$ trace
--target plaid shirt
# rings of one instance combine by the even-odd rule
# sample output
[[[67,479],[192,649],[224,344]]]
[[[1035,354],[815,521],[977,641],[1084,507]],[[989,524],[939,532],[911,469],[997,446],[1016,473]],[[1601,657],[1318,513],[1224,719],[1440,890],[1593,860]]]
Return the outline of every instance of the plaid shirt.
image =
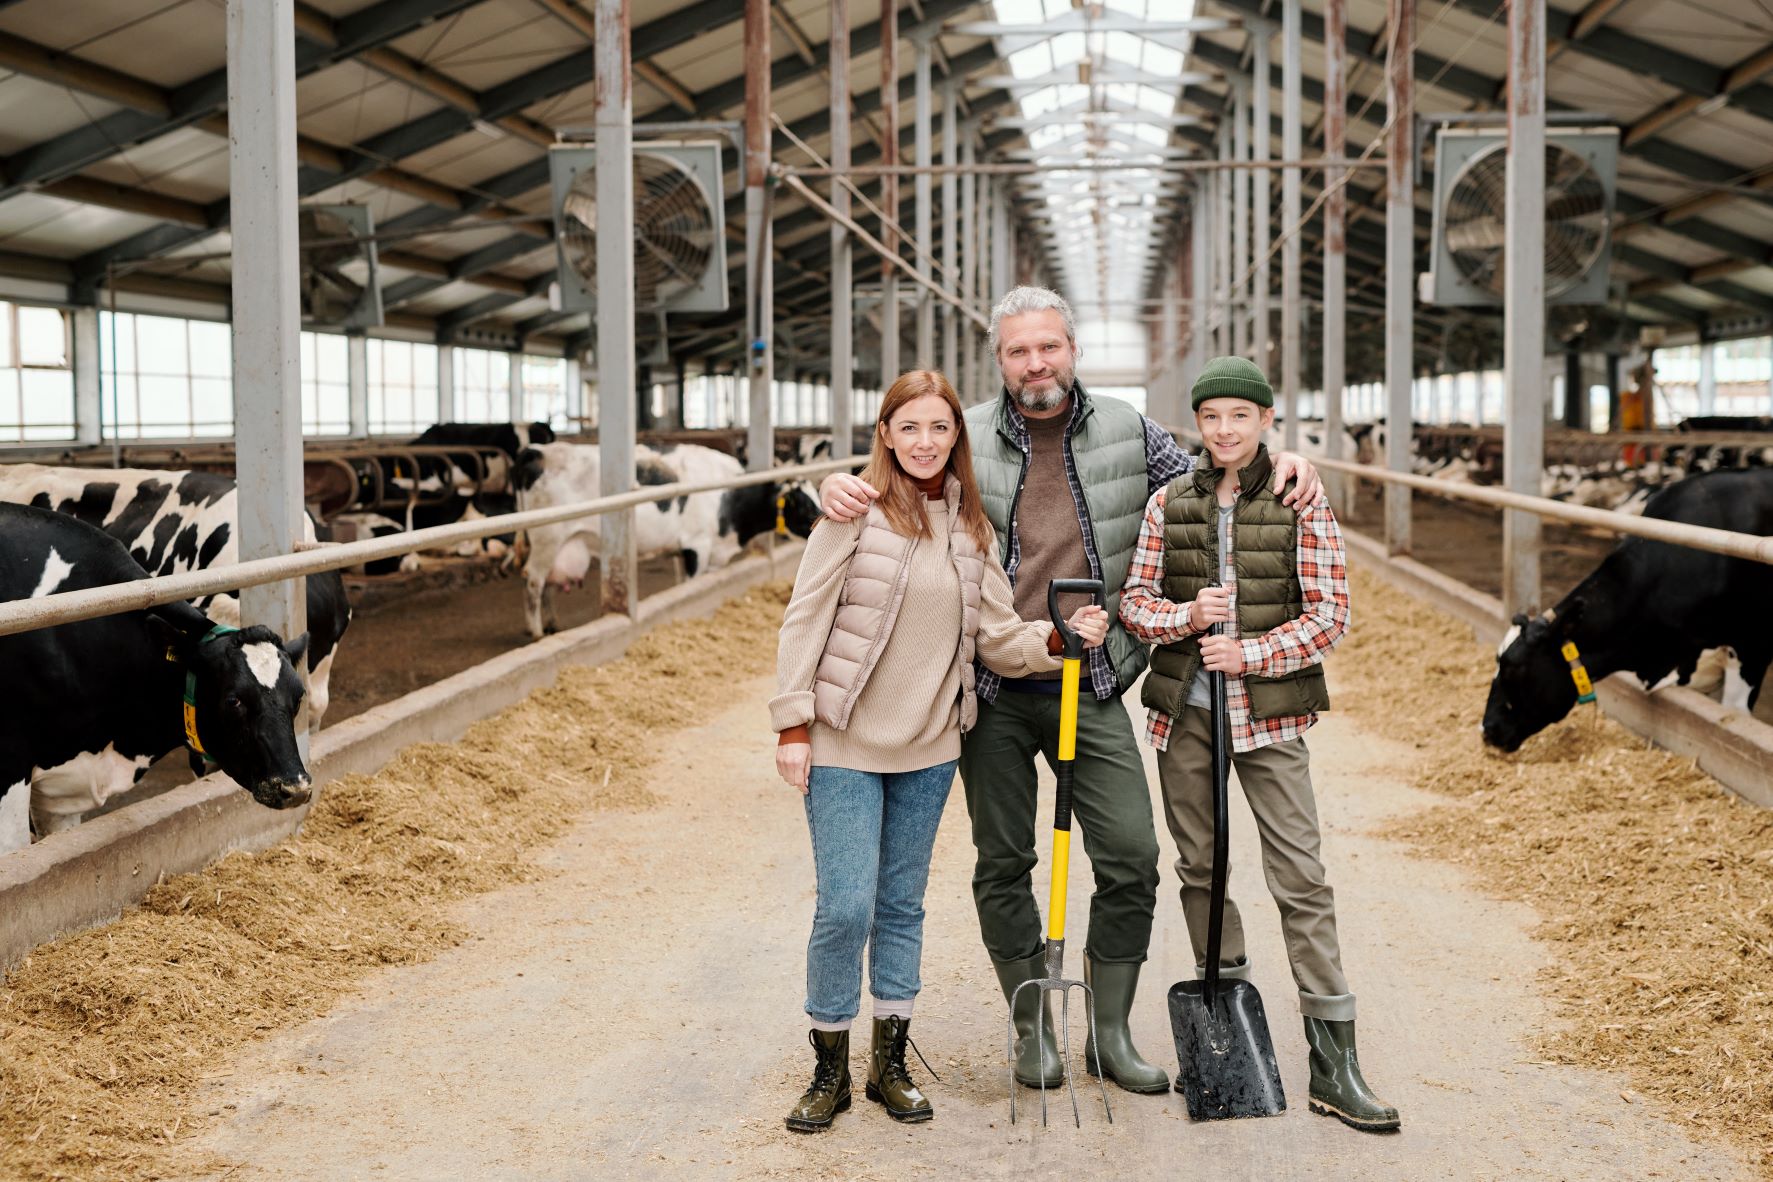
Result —
[[[1166,430],[1145,417],[1143,423],[1148,470],[1148,488],[1158,492],[1179,476],[1194,469],[1195,458],[1183,449]],[[1102,565],[1072,452],[1070,441],[1088,396],[1080,383],[1073,385],[1072,409],[1065,429],[1064,468],[1078,516],[1089,566],[1094,578],[1102,579]],[[1113,698],[1121,691],[1107,655],[1106,644],[1086,651],[1091,690],[1099,701]],[[1030,438],[1025,418],[1013,400],[1003,394],[1026,472],[1031,453]],[[985,703],[995,702],[1003,679],[980,663],[976,668],[976,696]],[[1018,532],[1012,519],[1007,530],[1008,551],[1002,558],[1012,589],[1018,576],[1021,555]]]
[[[1321,662],[1347,629],[1350,615],[1345,546],[1327,499],[1321,492],[1314,504],[1299,513],[1295,565],[1305,607],[1302,615],[1257,637],[1240,639],[1241,658],[1246,672],[1278,677]],[[1191,605],[1174,603],[1163,596],[1165,492],[1160,488],[1149,501],[1120,604],[1120,619],[1133,636],[1156,645],[1175,642],[1194,634],[1189,619]],[[1227,699],[1233,751],[1241,753],[1299,737],[1315,722],[1315,714],[1253,719],[1243,676],[1227,676]],[[1166,749],[1172,725],[1172,716],[1154,709],[1148,711],[1146,739],[1157,751]],[[1236,525],[1232,526],[1233,545],[1222,558],[1222,565],[1232,562]],[[1227,626],[1228,635],[1238,636],[1235,617]]]

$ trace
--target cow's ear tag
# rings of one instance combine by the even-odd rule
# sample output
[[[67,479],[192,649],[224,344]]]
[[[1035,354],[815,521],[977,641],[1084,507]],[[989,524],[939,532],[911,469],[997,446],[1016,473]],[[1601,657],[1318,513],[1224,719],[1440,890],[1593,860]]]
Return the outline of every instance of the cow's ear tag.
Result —
[[[1573,641],[1565,641],[1561,648],[1561,653],[1569,666],[1573,682],[1578,692],[1578,703],[1593,703],[1596,699],[1591,679],[1582,661],[1577,647]]]
[[[165,660],[171,663],[178,663],[179,658],[173,646],[168,645],[165,651]]]

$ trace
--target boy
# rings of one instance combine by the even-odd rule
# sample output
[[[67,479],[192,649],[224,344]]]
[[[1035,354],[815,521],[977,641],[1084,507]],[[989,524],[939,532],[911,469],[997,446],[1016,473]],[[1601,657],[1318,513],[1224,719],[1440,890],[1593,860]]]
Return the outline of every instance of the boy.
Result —
[[[1203,669],[1225,674],[1234,766],[1260,831],[1266,877],[1280,911],[1310,1050],[1310,1109],[1370,1132],[1400,1128],[1398,1112],[1374,1096],[1361,1075],[1354,1038],[1354,1002],[1341,968],[1331,889],[1319,858],[1320,838],[1303,733],[1329,704],[1320,662],[1346,629],[1349,614],[1344,544],[1324,494],[1302,509],[1289,509],[1269,487],[1270,459],[1260,437],[1274,419],[1272,389],[1258,366],[1238,356],[1209,361],[1192,389],[1191,399],[1204,447],[1196,468],[1150,498],[1118,612],[1129,633],[1156,646],[1141,697],[1149,712],[1147,739],[1156,749],[1169,828],[1177,844],[1181,898],[1199,969],[1204,970],[1212,859],[1211,705]],[[1224,912],[1221,974],[1248,978],[1238,909],[1228,898]],[[1215,622],[1226,625],[1221,636],[1204,635]]]

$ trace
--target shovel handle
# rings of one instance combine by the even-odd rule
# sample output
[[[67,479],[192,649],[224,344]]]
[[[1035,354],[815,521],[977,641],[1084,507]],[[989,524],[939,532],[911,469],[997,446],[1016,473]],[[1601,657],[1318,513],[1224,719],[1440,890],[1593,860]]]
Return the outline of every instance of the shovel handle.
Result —
[[[1105,600],[1105,589],[1103,581],[1092,579],[1056,579],[1049,583],[1047,601],[1050,617],[1063,642],[1063,655],[1066,660],[1080,660],[1083,653],[1082,639],[1068,624],[1059,607],[1058,599],[1061,594],[1090,594],[1094,606],[1103,607]]]
[[[1228,785],[1231,747],[1225,674],[1208,671],[1207,676],[1211,702],[1211,752],[1214,801],[1213,860],[1203,993],[1210,1007],[1219,982],[1224,908],[1227,889],[1229,850]],[[1224,624],[1213,624],[1209,630],[1209,635],[1223,635]]]

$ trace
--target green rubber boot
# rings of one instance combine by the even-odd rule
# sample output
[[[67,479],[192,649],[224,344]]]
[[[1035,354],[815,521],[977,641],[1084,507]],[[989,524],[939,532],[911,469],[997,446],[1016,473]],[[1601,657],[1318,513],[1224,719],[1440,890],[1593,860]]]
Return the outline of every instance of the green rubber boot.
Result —
[[[909,1019],[893,1016],[874,1019],[868,1077],[865,1087],[866,1098],[882,1104],[893,1119],[909,1124],[931,1120],[933,1113],[932,1105],[910,1078],[905,1056],[908,1039]]]
[[[1141,968],[1137,963],[1100,963],[1085,954],[1085,982],[1091,988],[1088,997],[1093,998],[1094,1042],[1086,1038],[1084,1057],[1085,1069],[1096,1076],[1098,1051],[1103,1075],[1124,1090],[1140,1094],[1168,1093],[1171,1081],[1165,1071],[1144,1061],[1131,1041],[1128,1020]]]
[[[849,1066],[850,1031],[827,1031],[813,1030],[808,1035],[817,1057],[812,1083],[784,1120],[787,1128],[799,1132],[818,1132],[830,1127],[836,1115],[851,1108],[852,1094]]]
[[[1014,1076],[1018,1083],[1030,1088],[1057,1087],[1064,1083],[1063,1064],[1057,1045],[1056,1028],[1046,992],[1031,988],[1023,991],[1013,1013],[1016,1038]],[[1046,976],[1044,950],[1022,960],[1010,962],[993,961],[1006,1001],[1010,1001],[1018,986],[1025,981],[1039,980]],[[1036,1035],[1037,1017],[1045,1015],[1038,1039]]]
[[[1375,1096],[1365,1081],[1357,1058],[1354,1022],[1304,1017],[1304,1027],[1310,1050],[1310,1112],[1335,1117],[1356,1130],[1379,1132],[1399,1130],[1401,1123],[1398,1111]]]

